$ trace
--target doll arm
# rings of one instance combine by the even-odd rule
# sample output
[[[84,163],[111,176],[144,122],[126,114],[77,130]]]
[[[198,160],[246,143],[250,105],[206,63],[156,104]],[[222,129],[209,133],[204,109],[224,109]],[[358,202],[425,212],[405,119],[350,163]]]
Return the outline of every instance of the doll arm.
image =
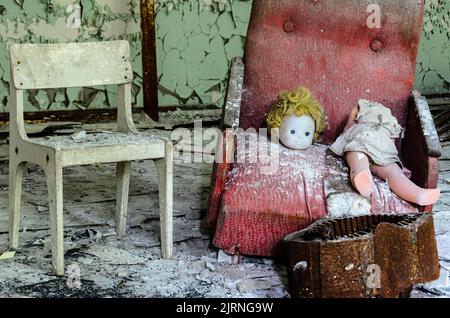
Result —
[[[221,129],[229,128],[233,128],[235,129],[239,127],[239,122],[241,102],[243,86],[243,80],[244,76],[245,66],[243,59],[239,57],[235,57],[232,61],[229,77],[228,87],[225,102],[224,109],[222,114],[221,123]]]
[[[344,129],[344,133],[346,131],[356,123],[356,117],[359,111],[359,106],[358,106],[354,108],[353,109],[350,114],[348,118],[347,123]]]

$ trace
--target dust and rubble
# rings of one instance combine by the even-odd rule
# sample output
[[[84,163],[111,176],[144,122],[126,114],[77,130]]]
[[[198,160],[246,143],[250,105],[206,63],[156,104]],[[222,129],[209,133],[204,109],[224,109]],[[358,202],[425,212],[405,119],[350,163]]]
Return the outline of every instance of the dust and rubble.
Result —
[[[140,133],[123,133],[107,131],[96,132],[88,134],[86,131],[81,131],[70,136],[53,136],[33,139],[33,142],[43,145],[50,146],[59,149],[72,149],[79,148],[80,146],[84,147],[97,146],[125,145],[129,144],[138,145],[162,141],[162,138],[158,138],[148,134]]]
[[[132,164],[127,229],[127,236],[120,240],[115,231],[115,164],[106,164],[65,168],[64,173],[64,221],[65,259],[67,268],[79,269],[79,276],[73,276],[74,271],[67,271],[65,278],[56,277],[51,272],[51,248],[50,227],[45,174],[40,167],[28,164],[24,176],[20,248],[15,254],[0,261],[0,297],[47,297],[51,298],[72,297],[251,297],[277,298],[289,297],[287,273],[284,263],[272,259],[241,256],[239,265],[228,255],[211,246],[211,233],[202,226],[202,218],[208,207],[208,201],[212,163],[190,163],[174,160],[174,257],[170,260],[161,259],[159,234],[158,187],[156,170],[151,161],[139,161]],[[444,181],[450,177],[448,166],[450,151],[444,155],[440,180],[442,196],[435,209],[435,225],[443,277],[438,282],[417,286],[412,293],[412,297],[444,297],[449,294],[448,277],[450,266],[450,186]],[[8,160],[0,161],[0,255],[7,251],[8,237]],[[152,129],[145,132],[161,137],[170,137],[170,131]],[[86,132],[104,129],[106,124],[82,125]],[[8,144],[4,140],[0,142],[1,156],[7,156]],[[444,149],[450,150],[449,145],[444,144]],[[68,136],[74,134],[69,130]]]
[[[211,234],[202,226],[202,218],[207,208],[212,165],[188,163],[174,160],[174,255],[172,260],[161,259],[159,232],[158,187],[156,170],[151,161],[139,161],[132,164],[127,229],[127,236],[120,240],[115,231],[115,164],[64,168],[64,229],[66,276],[61,278],[54,276],[51,272],[51,236],[45,175],[42,169],[35,165],[27,165],[24,176],[20,249],[12,256],[0,262],[0,297],[221,297],[288,297],[286,269],[283,265],[272,260],[242,256],[240,264],[232,264],[231,257],[210,245]],[[8,200],[8,161],[0,161],[0,252],[6,251],[8,242],[7,204]],[[79,289],[71,285],[72,277],[68,269],[71,265],[79,269]],[[161,137],[168,137],[167,131],[153,129],[146,132]],[[83,131],[88,132],[82,139],[88,138],[91,132],[99,127],[82,126]],[[0,152],[7,155],[8,145],[4,141],[0,145]],[[65,138],[73,138],[71,129]],[[45,138],[61,138],[60,135]]]

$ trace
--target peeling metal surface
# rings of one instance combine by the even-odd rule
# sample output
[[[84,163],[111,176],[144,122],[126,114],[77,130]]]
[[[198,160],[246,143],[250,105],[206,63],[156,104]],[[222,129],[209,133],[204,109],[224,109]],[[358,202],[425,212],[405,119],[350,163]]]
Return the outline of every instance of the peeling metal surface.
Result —
[[[156,41],[156,25],[154,0],[141,0],[141,23],[142,37],[141,50],[143,70],[144,110],[153,120],[158,121],[159,119],[158,89],[157,70]]]
[[[321,219],[306,229],[289,235],[284,239],[292,297],[321,298],[360,298],[380,296],[384,298],[396,297],[415,284],[436,280],[439,276],[439,260],[436,243],[433,218],[431,214],[392,215],[369,215],[358,217],[331,219]],[[313,265],[308,268],[296,269],[298,262],[305,262]],[[378,278],[374,280],[374,263],[379,272]]]

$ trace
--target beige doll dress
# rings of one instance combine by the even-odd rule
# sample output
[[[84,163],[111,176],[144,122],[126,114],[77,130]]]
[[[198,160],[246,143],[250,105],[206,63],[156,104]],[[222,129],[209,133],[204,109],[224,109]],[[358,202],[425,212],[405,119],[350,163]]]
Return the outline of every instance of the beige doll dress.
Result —
[[[399,138],[401,133],[402,129],[397,120],[392,114],[390,109],[381,104],[364,100],[358,100],[359,111],[355,119],[356,123],[339,136],[335,142],[330,146],[330,150],[341,157],[347,152],[361,152],[366,154],[371,162],[380,165],[386,165],[396,163],[402,165],[398,155],[397,147],[392,139]]]

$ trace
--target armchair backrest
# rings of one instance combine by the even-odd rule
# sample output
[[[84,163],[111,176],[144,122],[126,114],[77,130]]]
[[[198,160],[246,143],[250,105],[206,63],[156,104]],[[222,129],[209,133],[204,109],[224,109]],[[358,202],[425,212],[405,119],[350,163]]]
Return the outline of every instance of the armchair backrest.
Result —
[[[10,115],[11,133],[19,135],[22,139],[27,138],[23,125],[23,91],[31,89],[42,89],[97,86],[98,85],[119,85],[118,96],[118,122],[119,130],[124,131],[134,130],[131,114],[131,83],[133,79],[133,70],[130,61],[130,49],[128,41],[106,41],[104,42],[70,43],[60,44],[11,44],[10,49],[11,74],[10,87]]]
[[[363,98],[380,102],[389,107],[403,126],[406,117],[407,101],[412,91],[417,52],[421,32],[424,5],[422,0],[341,0],[337,1],[323,0],[254,0],[245,49],[245,63],[244,90],[241,109],[240,126],[245,129],[265,127],[265,119],[272,103],[280,91],[295,88],[300,85],[306,86],[323,105],[328,116],[329,127],[323,136],[323,142],[328,143],[332,142],[342,130],[348,115],[359,99]]]

